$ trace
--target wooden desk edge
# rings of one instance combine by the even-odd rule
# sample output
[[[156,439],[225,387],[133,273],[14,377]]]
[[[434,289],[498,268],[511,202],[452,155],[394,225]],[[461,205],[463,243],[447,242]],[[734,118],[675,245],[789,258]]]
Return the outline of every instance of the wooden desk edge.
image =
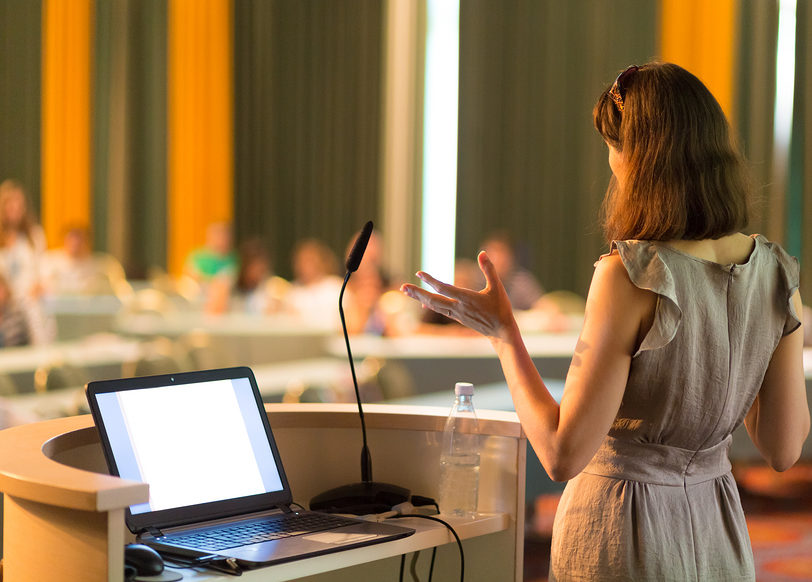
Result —
[[[95,443],[98,439],[91,416],[83,415],[28,424],[0,431],[0,490],[12,496],[66,508],[94,511],[106,511],[124,508],[148,500],[148,485],[75,468],[55,461],[50,457],[66,450]],[[357,428],[359,424],[356,404],[265,404],[272,428]],[[367,425],[370,429],[442,431],[448,410],[444,408],[388,405],[368,405],[364,407]],[[483,410],[479,412],[480,432],[484,434],[524,439],[524,435],[515,413]]]
[[[0,431],[0,489],[7,494],[29,500],[66,508],[93,511],[107,511],[122,508],[148,500],[148,486],[143,483],[134,482],[103,474],[83,470],[55,461],[50,456],[66,449],[97,441],[96,432],[90,415],[45,421],[14,427]]]
[[[272,428],[304,428],[309,427],[332,428],[356,428],[359,424],[357,404],[324,404],[320,403],[296,404],[266,404],[265,408],[270,420]],[[378,404],[365,404],[363,407],[367,429],[390,429],[425,431],[442,431],[450,408],[425,406]],[[477,410],[480,433],[485,435],[500,436],[515,438],[527,438],[515,412],[488,410]]]

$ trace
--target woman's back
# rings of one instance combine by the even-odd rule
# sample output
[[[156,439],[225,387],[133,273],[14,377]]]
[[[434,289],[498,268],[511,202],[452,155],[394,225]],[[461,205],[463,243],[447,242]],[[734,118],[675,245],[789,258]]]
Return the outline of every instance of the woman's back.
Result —
[[[717,263],[721,265],[738,264],[746,263],[755,247],[755,242],[754,238],[739,233],[716,239],[688,240],[675,240],[662,243],[681,252],[706,261]]]
[[[685,253],[668,244],[629,241],[617,244],[633,283],[654,290],[660,297],[654,324],[632,361],[628,382],[618,418],[643,419],[632,435],[625,429],[613,429],[609,435],[694,449],[716,444],[740,424],[755,398],[774,350],[782,336],[799,324],[797,315],[790,311],[790,298],[797,287],[797,265],[785,252],[762,237],[753,237],[750,252],[741,263],[720,264]]]
[[[679,250],[673,245],[638,240],[614,243],[633,284],[658,294],[655,319],[632,361],[622,404],[605,441],[583,473],[569,483],[557,516],[551,576],[554,580],[582,579],[689,580],[751,580],[753,566],[746,526],[727,455],[731,432],[741,423],[757,395],[778,340],[800,324],[789,301],[798,286],[798,265],[779,247],[759,236],[749,239],[752,252],[740,254],[741,263],[720,264]]]

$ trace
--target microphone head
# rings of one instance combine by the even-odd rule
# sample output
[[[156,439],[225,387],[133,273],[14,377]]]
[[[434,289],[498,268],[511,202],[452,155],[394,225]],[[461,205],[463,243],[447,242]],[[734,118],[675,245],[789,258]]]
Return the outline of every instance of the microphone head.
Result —
[[[351,273],[356,271],[360,264],[370,238],[373,228],[373,221],[368,221],[363,227],[346,260],[346,266],[347,272]]]

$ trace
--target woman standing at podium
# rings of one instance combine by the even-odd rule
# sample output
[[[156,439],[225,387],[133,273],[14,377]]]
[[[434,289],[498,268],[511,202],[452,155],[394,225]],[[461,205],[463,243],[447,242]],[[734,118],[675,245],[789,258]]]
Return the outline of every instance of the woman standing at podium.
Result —
[[[727,453],[733,430],[744,421],[755,445],[773,469],[784,471],[797,461],[810,424],[802,364],[801,306],[798,262],[765,237],[740,234],[748,222],[749,183],[744,163],[732,142],[724,113],[706,87],[692,74],[673,64],[652,63],[628,68],[601,95],[594,109],[594,125],[607,144],[613,176],[604,201],[604,225],[611,252],[598,259],[589,291],[585,318],[560,405],[550,396],[523,343],[502,284],[485,252],[477,257],[487,283],[480,293],[447,285],[422,272],[417,275],[438,292],[434,294],[407,283],[402,289],[407,295],[487,336],[498,354],[520,420],[545,469],[554,480],[569,480],[559,506],[553,533],[550,580],[754,580],[753,557],[740,501]]]

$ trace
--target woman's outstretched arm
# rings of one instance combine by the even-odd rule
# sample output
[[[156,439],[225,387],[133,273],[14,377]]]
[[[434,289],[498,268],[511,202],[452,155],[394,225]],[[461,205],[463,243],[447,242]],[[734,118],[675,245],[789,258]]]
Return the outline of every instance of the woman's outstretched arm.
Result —
[[[552,398],[525,347],[504,288],[484,251],[477,259],[486,279],[486,288],[478,292],[447,285],[424,273],[417,274],[439,293],[432,293],[409,284],[402,286],[402,291],[435,311],[453,318],[489,338],[499,358],[521,423],[548,474],[555,480],[566,480],[578,474],[590,460],[611,427],[622,399],[632,357],[653,316],[657,296],[633,286],[618,254],[609,255],[598,262],[587,299],[584,324],[566,380],[564,395],[560,405]]]

